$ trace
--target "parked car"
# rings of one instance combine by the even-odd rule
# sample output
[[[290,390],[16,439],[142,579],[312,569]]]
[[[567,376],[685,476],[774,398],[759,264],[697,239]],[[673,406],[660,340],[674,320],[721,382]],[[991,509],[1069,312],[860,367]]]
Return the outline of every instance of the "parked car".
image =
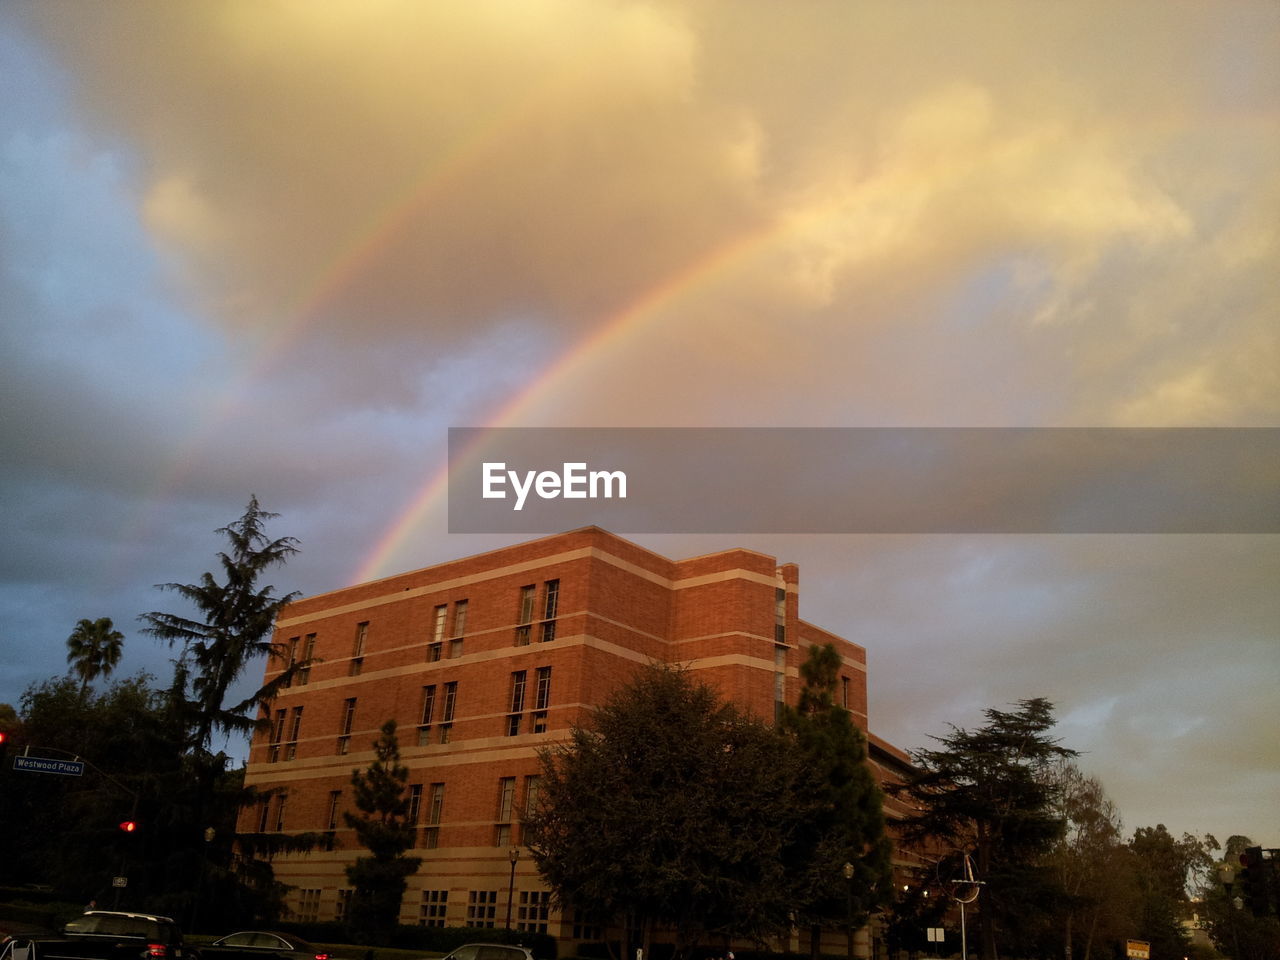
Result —
[[[327,951],[293,934],[274,931],[241,931],[225,936],[201,949],[201,960],[339,960]]]
[[[460,946],[447,955],[443,960],[536,960],[528,948],[506,944],[472,943]]]
[[[196,952],[185,947],[181,930],[171,918],[149,914],[109,911],[90,911],[64,925],[62,936],[17,936],[5,942],[0,960],[197,960]]]

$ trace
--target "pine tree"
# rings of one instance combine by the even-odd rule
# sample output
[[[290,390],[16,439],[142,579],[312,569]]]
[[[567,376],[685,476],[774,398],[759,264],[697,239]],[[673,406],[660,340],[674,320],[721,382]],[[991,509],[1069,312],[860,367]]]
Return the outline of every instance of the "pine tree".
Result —
[[[797,795],[806,808],[787,854],[797,921],[812,928],[811,945],[816,957],[821,926],[849,926],[848,935],[865,924],[869,913],[888,898],[890,879],[890,844],[885,834],[881,792],[867,763],[865,740],[848,711],[834,703],[841,657],[833,645],[814,645],[800,671],[804,682],[798,707],[784,709],[780,728],[791,739],[803,772]]]
[[[1048,736],[1054,724],[1053,705],[1043,697],[1019,701],[1015,712],[986,709],[987,724],[973,732],[955,727],[949,736],[937,738],[943,749],[913,752],[918,774],[895,790],[921,812],[902,821],[906,838],[911,841],[938,841],[962,853],[973,853],[978,882],[979,935],[983,960],[996,960],[997,928],[1002,927],[1015,937],[1036,920],[1043,920],[1060,897],[1053,877],[1037,865],[1063,831],[1063,821],[1053,808],[1054,788],[1047,770],[1059,759],[1077,755]]]
[[[352,770],[352,785],[355,804],[362,817],[344,811],[344,822],[355,831],[360,844],[370,851],[371,856],[358,858],[345,872],[354,889],[350,907],[350,924],[356,934],[369,940],[384,943],[396,925],[408,878],[417,871],[422,859],[403,855],[414,845],[414,828],[408,821],[409,801],[404,792],[409,770],[401,764],[394,719],[383,723],[380,737],[374,744],[375,760],[366,771]]]

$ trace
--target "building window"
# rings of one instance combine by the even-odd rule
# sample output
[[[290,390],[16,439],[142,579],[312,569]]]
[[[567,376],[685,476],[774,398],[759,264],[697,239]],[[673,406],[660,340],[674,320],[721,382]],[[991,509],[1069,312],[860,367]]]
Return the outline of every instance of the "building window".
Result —
[[[309,681],[311,666],[311,662],[314,658],[314,653],[316,641],[316,633],[306,635],[303,651],[303,664],[299,669],[296,675],[298,685],[306,685]]]
[[[287,653],[287,661],[286,670],[292,669],[296,661],[297,651],[300,637],[290,637],[287,643],[288,648]],[[284,687],[288,688],[292,686],[293,681],[293,677],[289,676],[284,683]]]
[[[506,777],[499,780],[499,788],[495,835],[495,847],[507,847],[511,845],[511,823],[514,806],[516,777]]]
[[[459,659],[463,654],[463,638],[457,637],[449,640],[449,659]]]
[[[427,662],[436,662],[442,659],[443,644],[440,642],[434,642],[428,645],[427,654]]]
[[[546,581],[544,588],[544,599],[543,620],[541,626],[541,641],[546,642],[554,641],[556,634],[556,619],[558,612],[559,579]]]
[[[786,588],[776,588],[775,593],[775,642],[781,644],[786,642]]]
[[[329,793],[328,811],[326,819],[326,831],[331,834],[336,831],[338,820],[339,808],[341,797],[341,790],[336,790]]]
[[[540,783],[538,775],[525,776],[524,795],[524,800],[522,812],[521,842],[527,842],[524,832],[523,820],[525,821],[536,812]]]
[[[525,702],[527,671],[516,671],[511,674],[511,688],[510,705],[507,728],[507,736],[513,736],[519,734]]]
[[[497,896],[497,890],[471,890],[468,894],[467,925],[472,927],[491,928],[495,927]]]
[[[547,730],[547,713],[549,706],[551,690],[551,666],[537,668],[536,676],[536,684],[534,711],[532,718],[532,729],[534,733],[541,733]]]
[[[451,729],[455,712],[458,683],[455,681],[444,684],[444,700],[439,742],[443,744],[449,742],[451,738]]]
[[[517,624],[515,638],[515,645],[520,646],[527,645],[530,641],[531,632],[536,596],[536,586],[531,584],[521,587]]]
[[[349,668],[349,676],[357,676],[361,673],[369,622],[365,621],[357,624]]]
[[[338,740],[338,755],[346,755],[349,751],[349,744],[356,706],[356,698],[349,698],[344,701],[343,711]]]
[[[276,713],[271,729],[268,756],[268,763],[276,763],[280,757],[280,747],[283,740],[286,713],[285,709],[279,709]]]
[[[595,942],[603,940],[603,926],[582,909],[575,908],[572,915],[572,935],[574,940],[582,940]]]
[[[337,890],[337,897],[335,915],[336,922],[343,922],[348,917],[353,893],[353,889],[347,888]]]
[[[297,914],[299,922],[314,922],[318,920],[321,889],[301,889],[299,893],[299,905]]]
[[[423,839],[422,846],[429,849],[434,849],[438,847],[439,833],[439,826],[441,819],[445,787],[445,783],[432,783],[429,803],[426,819],[426,826],[423,831]]]
[[[841,706],[847,710],[849,706],[850,679],[846,676],[840,676],[841,686]]]
[[[269,821],[270,797],[265,797],[258,802],[259,811],[258,824],[258,832],[263,833],[267,832]]]
[[[781,719],[785,698],[785,676],[787,647],[775,645],[774,699],[775,703],[775,723]]]
[[[421,808],[422,796],[422,784],[411,784],[409,788],[408,808],[406,814],[406,824],[416,827],[419,822],[419,816]]]
[[[282,793],[277,795],[275,826],[275,832],[281,832],[284,830],[285,812],[287,798],[286,794]]]
[[[444,927],[447,915],[448,890],[423,890],[422,895],[422,902],[420,910],[419,925],[427,927]]]
[[[427,745],[430,741],[430,730],[433,717],[436,692],[436,686],[432,684],[423,687],[422,707],[418,731],[418,746]]]
[[[292,760],[296,758],[297,746],[299,738],[303,707],[300,706],[293,708],[290,727],[289,741],[286,743],[285,754],[285,760]]]
[[[519,894],[519,902],[517,918],[517,931],[528,932],[546,933],[548,928],[548,921],[550,909],[550,891],[529,891],[521,890]]]
[[[465,636],[468,607],[468,601],[464,599],[454,602],[453,627],[451,636],[454,638],[461,638]]]

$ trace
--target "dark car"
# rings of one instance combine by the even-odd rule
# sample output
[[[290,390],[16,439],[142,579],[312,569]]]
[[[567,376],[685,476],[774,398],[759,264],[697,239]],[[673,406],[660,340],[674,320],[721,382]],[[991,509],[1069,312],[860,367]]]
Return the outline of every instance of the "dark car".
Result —
[[[186,949],[180,927],[169,917],[140,913],[96,910],[87,912],[66,924],[63,929],[63,937],[84,943],[93,942],[112,946],[116,956],[137,956],[157,960],[182,960],[193,957],[196,952]]]
[[[275,931],[241,931],[226,936],[201,949],[201,957],[205,960],[339,960],[327,951],[293,934]]]
[[[501,944],[477,943],[461,945],[445,957],[444,960],[534,960],[532,952],[526,947]]]

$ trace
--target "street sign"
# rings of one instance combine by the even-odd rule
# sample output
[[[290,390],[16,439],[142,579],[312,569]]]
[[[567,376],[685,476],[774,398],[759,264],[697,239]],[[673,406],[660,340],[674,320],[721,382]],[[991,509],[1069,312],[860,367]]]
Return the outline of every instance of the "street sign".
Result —
[[[24,756],[15,756],[13,762],[13,769],[22,771],[47,773],[70,776],[82,776],[85,768],[85,761],[75,760],[64,760]]]
[[[112,878],[112,886],[116,888],[123,888],[127,887],[127,877],[117,876]]]
[[[1134,940],[1126,940],[1126,956],[1132,960],[1150,960],[1150,943],[1146,941]]]
[[[944,928],[937,928],[931,927],[927,929],[927,938],[928,942],[945,942],[945,932]]]

